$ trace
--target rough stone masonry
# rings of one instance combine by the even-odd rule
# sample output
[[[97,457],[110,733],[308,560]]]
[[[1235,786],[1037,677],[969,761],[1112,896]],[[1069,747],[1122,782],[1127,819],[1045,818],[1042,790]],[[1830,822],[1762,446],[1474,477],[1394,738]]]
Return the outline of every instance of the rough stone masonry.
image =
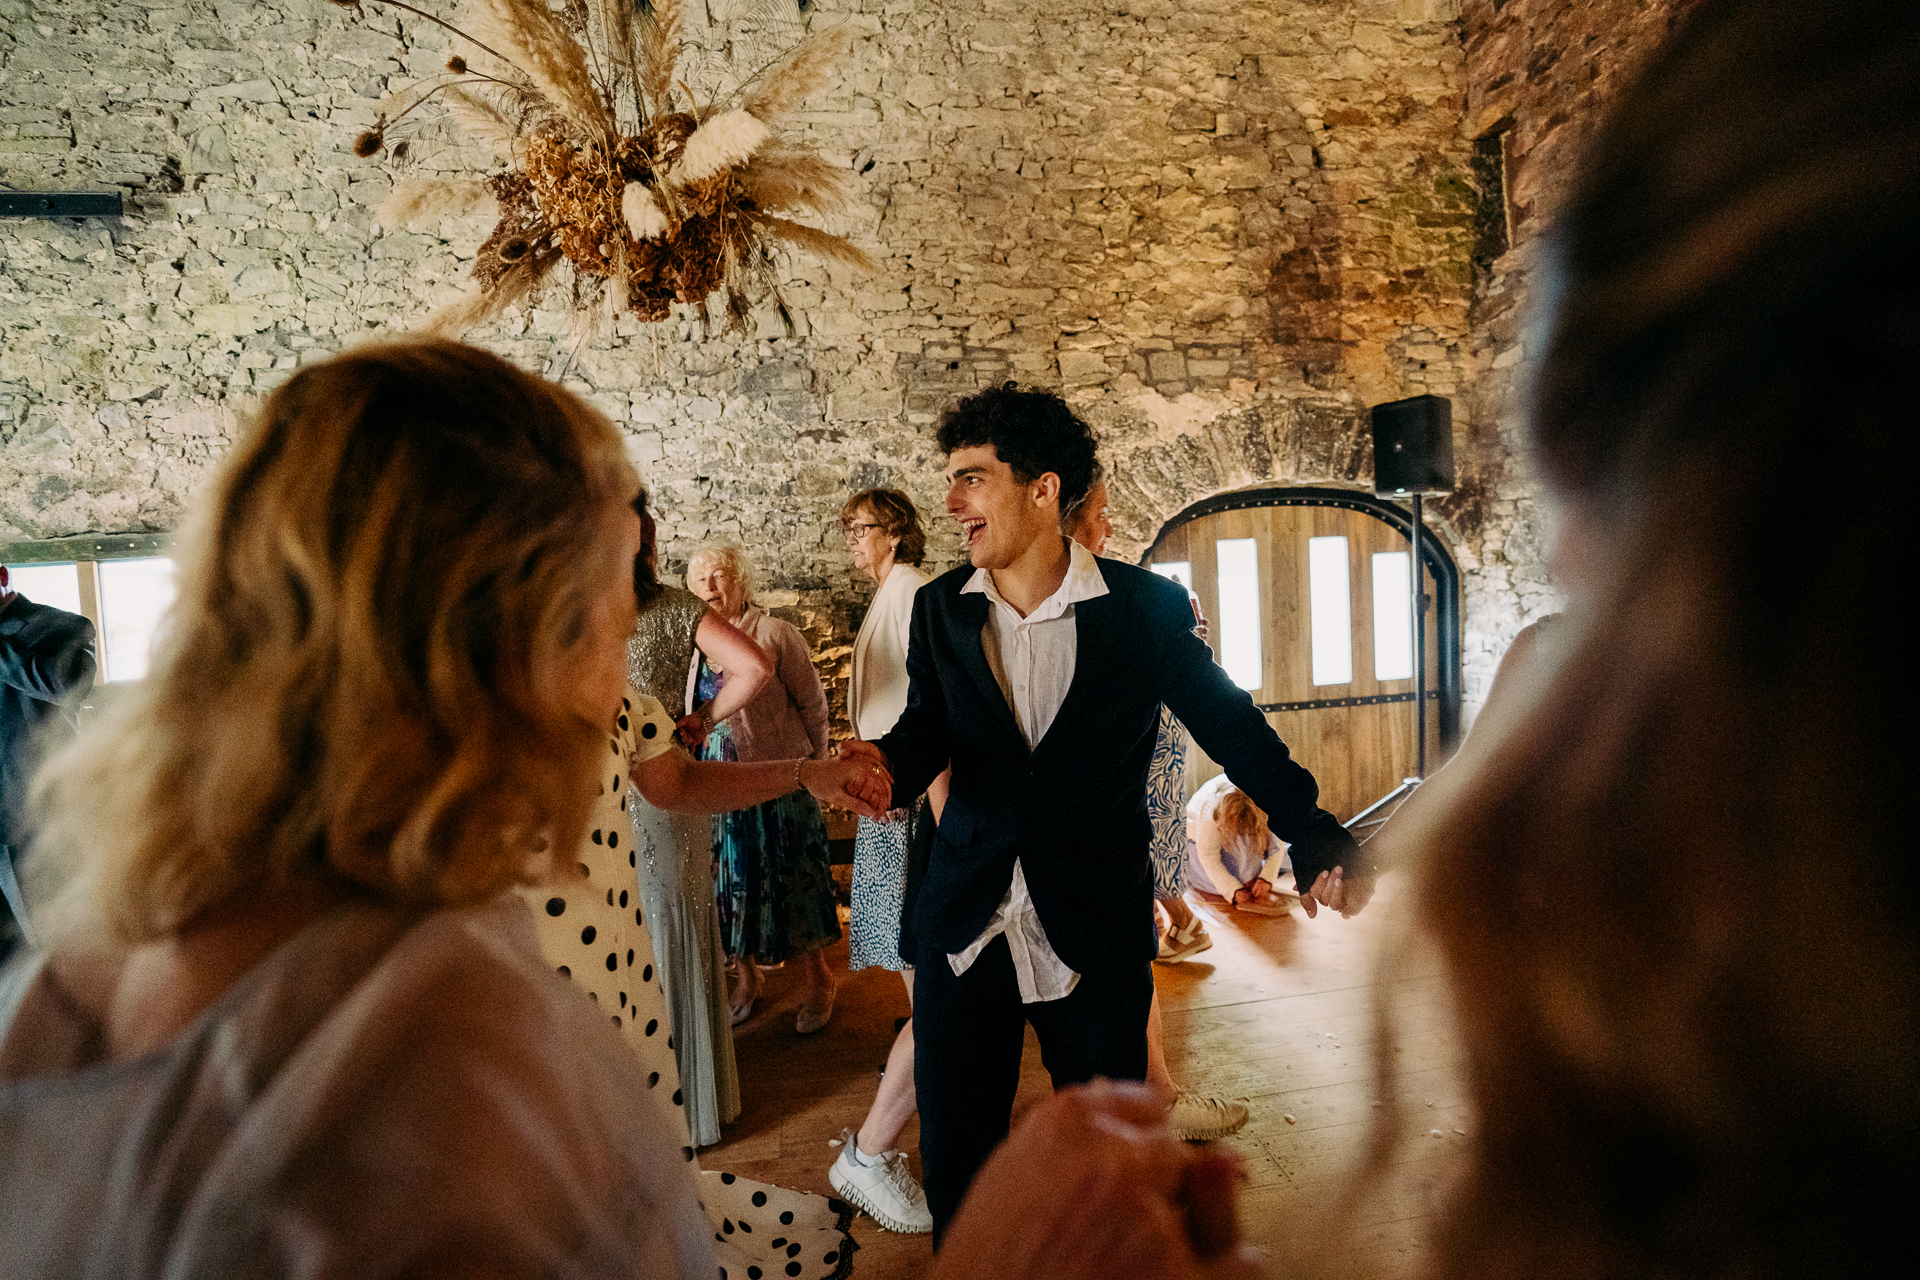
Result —
[[[1469,117],[1469,49],[1457,0],[981,0],[834,0],[792,13],[794,24],[849,26],[857,37],[834,82],[799,118],[809,143],[854,174],[867,206],[840,226],[880,262],[868,276],[794,257],[782,286],[789,315],[766,309],[750,335],[719,336],[692,307],[658,327],[626,322],[572,358],[565,287],[471,339],[565,381],[619,423],[660,504],[663,542],[676,565],[702,539],[737,539],[760,568],[767,602],[806,630],[834,686],[869,588],[849,570],[834,519],[847,492],[876,483],[902,486],[930,513],[933,569],[959,558],[943,517],[931,424],[954,396],[1005,379],[1062,389],[1096,424],[1115,475],[1116,555],[1137,555],[1169,516],[1213,492],[1260,483],[1362,485],[1371,472],[1365,406],[1425,390],[1453,397],[1465,476],[1438,523],[1467,580],[1468,694],[1478,697],[1511,630],[1549,603],[1527,519],[1500,396],[1473,386],[1503,359],[1488,296],[1515,289],[1473,263],[1483,187]],[[123,219],[0,223],[0,541],[172,528],[252,403],[295,367],[373,335],[399,333],[460,290],[485,224],[453,218],[426,232],[381,229],[371,214],[396,177],[467,173],[484,158],[432,120],[409,133],[405,159],[355,160],[348,147],[390,94],[439,69],[457,42],[445,31],[372,3],[360,17],[319,0],[0,0],[0,185],[24,189],[121,188]],[[736,19],[719,0],[696,9],[692,38],[720,52]],[[1493,30],[1523,6],[1468,4],[1469,27]]]

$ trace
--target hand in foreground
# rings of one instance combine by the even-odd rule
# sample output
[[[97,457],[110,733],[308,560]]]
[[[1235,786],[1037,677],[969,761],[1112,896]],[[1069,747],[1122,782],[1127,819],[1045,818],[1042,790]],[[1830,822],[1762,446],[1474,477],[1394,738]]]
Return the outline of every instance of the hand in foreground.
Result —
[[[1311,889],[1300,894],[1300,902],[1309,918],[1315,917],[1319,906],[1323,905],[1347,918],[1351,918],[1363,909],[1372,896],[1375,885],[1375,877],[1345,877],[1342,867],[1335,866],[1332,870],[1321,873],[1315,880]]]
[[[836,760],[808,761],[801,766],[801,782],[814,796],[824,803],[845,807],[864,817],[879,818],[891,808],[892,784],[891,774],[881,765],[845,758]]]
[[[1238,1160],[1225,1152],[1180,1144],[1165,1126],[1165,1102],[1143,1083],[1100,1082],[1063,1090],[1034,1109],[982,1169],[935,1257],[933,1280],[990,1277],[999,1280],[1104,1280],[1117,1276],[1190,1280],[1252,1280],[1262,1272],[1258,1251],[1240,1243],[1234,1184]]]
[[[867,741],[856,739],[839,740],[833,744],[832,753],[835,758],[878,766],[890,772],[890,763],[878,747]]]

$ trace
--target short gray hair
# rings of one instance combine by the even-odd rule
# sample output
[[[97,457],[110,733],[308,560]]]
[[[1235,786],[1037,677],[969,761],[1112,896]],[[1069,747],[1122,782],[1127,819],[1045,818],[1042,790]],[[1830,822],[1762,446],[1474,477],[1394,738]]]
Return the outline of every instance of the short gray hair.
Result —
[[[717,563],[725,567],[743,588],[749,601],[753,597],[754,579],[753,566],[738,546],[730,543],[706,543],[697,548],[691,555],[688,562],[687,579],[690,586],[697,569],[705,563]]]

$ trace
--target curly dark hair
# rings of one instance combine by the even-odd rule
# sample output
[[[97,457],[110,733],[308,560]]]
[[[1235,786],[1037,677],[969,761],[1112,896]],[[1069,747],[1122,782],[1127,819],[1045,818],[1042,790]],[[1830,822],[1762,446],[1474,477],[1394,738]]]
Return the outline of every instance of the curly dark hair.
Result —
[[[894,561],[912,566],[919,566],[924,558],[926,535],[921,526],[917,510],[908,496],[900,490],[888,488],[871,488],[856,493],[844,503],[841,515],[843,525],[854,520],[863,508],[872,513],[873,519],[889,537],[895,537],[900,540],[894,550]]]
[[[1050,471],[1060,480],[1059,506],[1062,512],[1078,504],[1092,485],[1098,449],[1090,427],[1057,394],[1037,390],[1024,390],[1012,381],[962,399],[945,416],[936,434],[939,446],[947,455],[961,448],[991,445],[1021,483],[1028,483]]]

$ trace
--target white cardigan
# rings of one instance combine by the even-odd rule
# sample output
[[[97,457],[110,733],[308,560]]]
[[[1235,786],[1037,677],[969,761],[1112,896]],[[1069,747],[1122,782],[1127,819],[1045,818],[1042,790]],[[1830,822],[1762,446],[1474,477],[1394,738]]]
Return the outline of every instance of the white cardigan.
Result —
[[[889,731],[907,706],[909,684],[906,663],[913,598],[930,579],[916,567],[895,562],[876,593],[853,646],[851,676],[848,695],[850,719],[860,740],[872,741]]]

